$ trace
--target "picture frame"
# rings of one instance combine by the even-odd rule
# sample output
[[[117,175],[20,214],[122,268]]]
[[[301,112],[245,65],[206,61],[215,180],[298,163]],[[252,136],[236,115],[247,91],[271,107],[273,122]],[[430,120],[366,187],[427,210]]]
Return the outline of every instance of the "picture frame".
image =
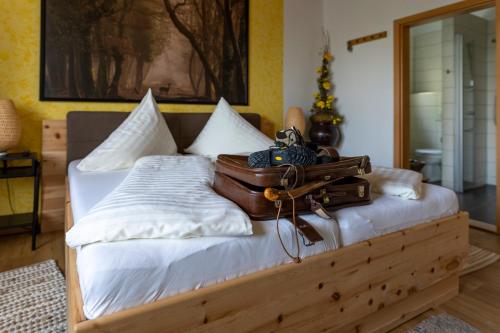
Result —
[[[150,87],[159,103],[192,104],[216,104],[222,96],[232,105],[249,105],[249,0],[134,0],[71,2],[60,0],[41,0],[40,101],[116,102],[138,102]]]

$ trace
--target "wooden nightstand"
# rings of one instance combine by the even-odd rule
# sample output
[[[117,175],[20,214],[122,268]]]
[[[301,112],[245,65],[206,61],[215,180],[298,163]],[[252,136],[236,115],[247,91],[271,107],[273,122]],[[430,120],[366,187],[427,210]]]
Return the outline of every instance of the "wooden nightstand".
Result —
[[[39,192],[40,178],[40,163],[35,153],[26,152],[24,153],[14,153],[0,156],[0,180],[6,179],[30,177],[34,177],[33,210],[29,213],[24,213],[0,216],[0,230],[9,229],[17,229],[29,227],[31,228],[32,238],[32,250],[36,250],[36,236],[40,229],[38,221]],[[9,164],[14,161],[31,161],[31,166],[10,166]]]

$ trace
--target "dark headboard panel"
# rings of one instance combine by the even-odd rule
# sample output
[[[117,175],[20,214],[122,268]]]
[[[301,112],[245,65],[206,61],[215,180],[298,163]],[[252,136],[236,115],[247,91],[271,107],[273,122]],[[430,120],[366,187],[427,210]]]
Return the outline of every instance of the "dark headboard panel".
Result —
[[[83,158],[107,138],[125,119],[131,113],[125,112],[106,112],[84,111],[74,111],[67,114],[67,162]],[[178,150],[181,153],[191,144],[201,131],[211,115],[211,113],[163,113],[172,134],[177,144]],[[257,128],[260,129],[261,123],[260,115],[251,113],[243,113],[240,115]]]

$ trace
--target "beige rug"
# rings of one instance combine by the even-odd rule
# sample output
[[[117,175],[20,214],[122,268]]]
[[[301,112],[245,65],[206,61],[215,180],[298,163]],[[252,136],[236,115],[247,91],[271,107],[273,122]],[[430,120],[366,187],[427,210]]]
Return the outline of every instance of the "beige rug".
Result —
[[[32,333],[37,332],[45,333],[66,332],[66,294],[65,281],[54,260],[43,262],[0,273],[0,332]]]
[[[406,333],[482,333],[480,331],[469,324],[459,319],[448,314],[444,313],[436,316],[432,316],[418,324],[415,328]]]
[[[460,273],[461,276],[468,274],[486,267],[494,263],[500,259],[500,255],[490,251],[476,247],[477,246],[470,245],[469,252],[469,256],[464,267]]]

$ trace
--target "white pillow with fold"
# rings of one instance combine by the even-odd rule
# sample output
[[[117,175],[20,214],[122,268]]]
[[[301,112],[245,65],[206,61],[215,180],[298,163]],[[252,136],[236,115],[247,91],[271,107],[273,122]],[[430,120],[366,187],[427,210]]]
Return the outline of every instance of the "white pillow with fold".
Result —
[[[247,214],[233,202],[216,194],[212,188],[214,177],[213,163],[207,157],[197,156],[149,156],[139,159],[122,183],[97,204],[66,233],[66,242],[71,248],[97,242],[108,242],[139,239],[170,238],[174,239],[207,236],[243,236],[252,234],[252,224]]]
[[[215,160],[219,154],[239,154],[246,155],[256,151],[265,150],[274,144],[272,140],[253,126],[234,110],[224,98],[221,98],[215,110],[209,119],[207,123],[192,145],[185,150],[188,153],[205,156]]]
[[[373,167],[371,173],[361,176],[369,181],[373,192],[387,195],[396,196],[406,199],[418,200],[422,195],[422,174],[411,170],[382,167]]]
[[[95,172],[100,172],[131,168],[136,160],[144,156],[155,155],[173,155],[177,154],[177,146],[163,116],[160,112],[152,93],[150,88],[141,102],[131,113],[126,119],[105,141],[96,148],[79,163],[77,167],[80,171]]]

